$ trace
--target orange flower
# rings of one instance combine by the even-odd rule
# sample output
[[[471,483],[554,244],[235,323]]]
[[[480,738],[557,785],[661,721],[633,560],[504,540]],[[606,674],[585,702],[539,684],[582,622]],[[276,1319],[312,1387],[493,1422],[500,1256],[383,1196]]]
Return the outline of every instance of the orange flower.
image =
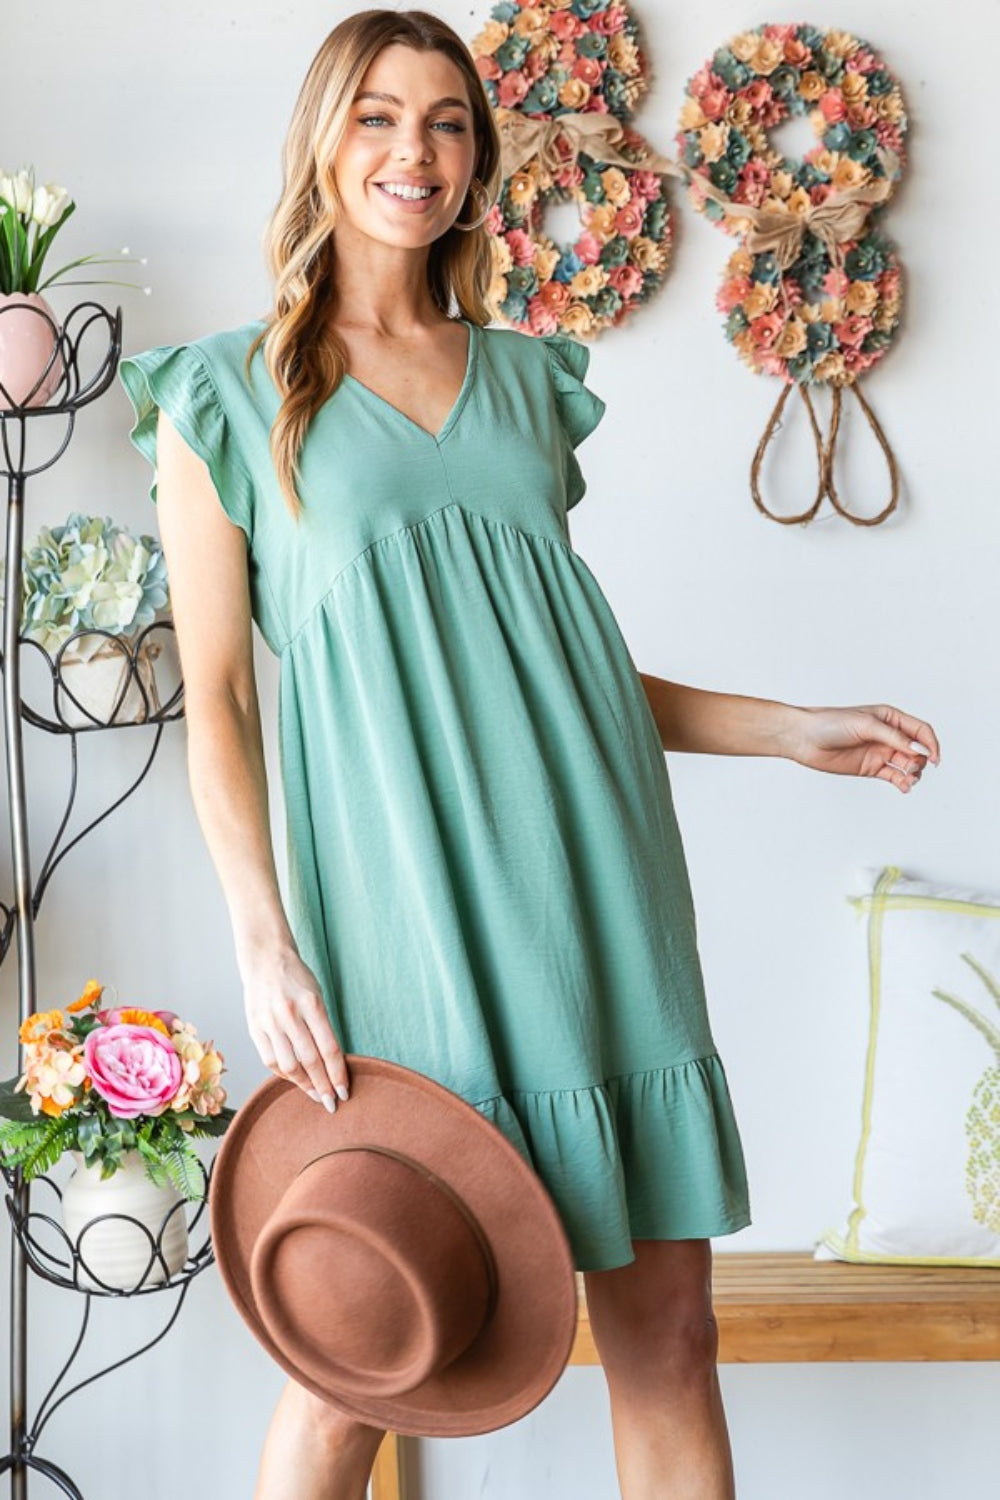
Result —
[[[90,979],[87,983],[83,992],[77,1000],[69,1004],[66,1008],[69,1012],[75,1013],[88,1007],[97,1001],[103,992],[103,986],[96,979]]]
[[[59,1008],[44,1012],[37,1012],[28,1017],[21,1025],[19,1032],[19,1041],[30,1045],[65,1027],[68,1023],[66,1013]]]
[[[139,1025],[149,1027],[169,1036],[171,1031],[162,1020],[153,1012],[137,1008],[122,1007],[115,1010],[115,1023]]]

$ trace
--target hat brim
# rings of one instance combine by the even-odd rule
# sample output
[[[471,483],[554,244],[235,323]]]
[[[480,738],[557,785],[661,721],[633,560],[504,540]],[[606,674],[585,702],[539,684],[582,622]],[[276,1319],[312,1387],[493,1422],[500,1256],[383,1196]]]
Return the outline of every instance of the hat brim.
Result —
[[[237,1109],[218,1150],[212,1174],[209,1209],[214,1256],[229,1295],[252,1332],[277,1363],[306,1388],[356,1418],[404,1435],[455,1436],[489,1432],[515,1421],[533,1409],[552,1388],[568,1361],[576,1329],[577,1300],[573,1254],[555,1204],[539,1176],[502,1132],[462,1097],[425,1075],[384,1059],[347,1054],[351,1096],[331,1114],[290,1081],[272,1075]],[[291,1180],[312,1158],[332,1147],[375,1142],[413,1156],[455,1189],[481,1224],[495,1259],[498,1286],[495,1310],[472,1346],[442,1371],[411,1391],[391,1398],[357,1399],[315,1383],[272,1339],[256,1308],[249,1265],[256,1238]]]

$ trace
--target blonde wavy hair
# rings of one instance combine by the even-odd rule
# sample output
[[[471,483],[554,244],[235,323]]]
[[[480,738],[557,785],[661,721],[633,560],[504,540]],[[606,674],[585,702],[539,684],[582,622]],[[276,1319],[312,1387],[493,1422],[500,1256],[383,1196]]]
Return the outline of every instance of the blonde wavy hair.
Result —
[[[394,43],[446,54],[465,75],[477,146],[473,176],[484,184],[491,205],[502,187],[500,139],[488,98],[469,49],[459,35],[440,18],[421,10],[369,9],[350,15],[329,33],[310,64],[294,108],[283,150],[283,188],[264,236],[265,255],[274,285],[273,304],[246,357],[247,377],[255,351],[263,343],[265,365],[283,399],[270,432],[270,448],[282,494],[295,520],[303,507],[296,488],[299,454],[312,416],[338,387],[347,368],[346,348],[327,323],[335,298],[335,232],[342,206],[331,167],[348,123],[350,106],[369,66],[384,47]],[[489,232],[482,226],[464,233],[451,227],[428,247],[428,287],[436,305],[449,316],[453,296],[462,316],[482,326],[491,319],[486,295],[493,273]],[[482,199],[472,192],[459,212],[460,223],[473,223],[482,213]]]

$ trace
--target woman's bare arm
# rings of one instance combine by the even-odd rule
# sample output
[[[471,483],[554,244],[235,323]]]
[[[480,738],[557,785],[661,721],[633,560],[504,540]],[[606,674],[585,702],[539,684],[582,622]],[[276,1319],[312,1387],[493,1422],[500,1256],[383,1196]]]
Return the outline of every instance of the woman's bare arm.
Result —
[[[252,627],[245,535],[223,511],[207,467],[161,411],[158,420],[157,490],[161,538],[169,577],[172,609],[184,680],[189,779],[197,815],[228,904],[251,1035],[265,1065],[317,1096],[347,1095],[347,1067],[314,975],[299,957],[281,901],[270,834],[267,782],[252,647]]]

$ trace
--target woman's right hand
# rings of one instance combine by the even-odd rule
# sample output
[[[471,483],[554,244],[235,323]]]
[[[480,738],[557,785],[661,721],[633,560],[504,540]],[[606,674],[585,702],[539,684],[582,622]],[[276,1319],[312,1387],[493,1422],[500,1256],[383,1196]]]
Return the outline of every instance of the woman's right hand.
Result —
[[[265,1066],[298,1086],[332,1112],[337,1108],[334,1094],[346,1101],[349,1082],[346,1059],[330,1023],[318,981],[293,948],[270,948],[243,964],[245,1008],[250,1035]]]

